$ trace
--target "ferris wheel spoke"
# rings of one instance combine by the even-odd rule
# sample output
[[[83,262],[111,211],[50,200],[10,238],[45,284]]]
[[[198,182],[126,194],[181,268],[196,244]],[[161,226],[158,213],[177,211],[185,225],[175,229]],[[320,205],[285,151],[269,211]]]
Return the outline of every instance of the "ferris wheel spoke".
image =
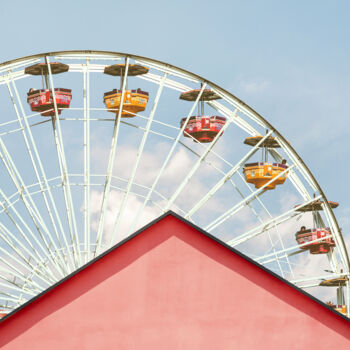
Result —
[[[173,142],[172,146],[164,162],[163,163],[161,168],[158,173],[156,178],[153,183],[151,188],[148,193],[147,196],[142,205],[139,209],[135,218],[129,230],[128,234],[130,234],[134,229],[141,215],[151,196],[170,159],[179,141],[179,140],[183,133],[187,124],[195,109],[204,91],[207,84],[205,82],[201,88],[199,93],[190,110],[176,138]]]
[[[24,183],[7,150],[6,147],[1,138],[0,139],[0,158],[2,161],[20,196],[20,197],[38,232],[40,237],[44,244],[48,252],[51,253],[50,244],[46,241],[45,234],[51,239],[50,234],[29,192],[27,187]],[[53,261],[52,261],[55,266],[61,275],[64,276],[64,272],[63,267]],[[42,250],[45,251],[45,249],[38,239],[35,240],[39,245]],[[41,232],[43,228],[44,232]],[[53,245],[53,242],[50,243]]]
[[[197,83],[201,82],[196,78],[194,78],[188,75],[181,72],[173,67],[168,67],[170,66],[165,67],[155,63],[148,60],[142,59],[135,59],[135,62],[146,65],[149,67],[165,73],[171,75],[196,83]]]
[[[5,67],[1,68],[0,69],[0,74],[8,72],[9,68],[10,70],[15,69],[22,68],[32,64],[40,62],[40,58],[37,58],[33,59],[23,60],[19,62],[8,63]]]
[[[165,206],[163,212],[167,211],[172,205],[192,177],[215,145],[219,138],[228,127],[232,121],[235,117],[237,110],[230,115],[228,120],[225,124],[220,130],[217,134],[214,139],[206,149],[189,172],[188,173],[182,182],[178,187],[175,192],[169,200],[167,204]]]
[[[273,220],[273,216],[262,201],[258,196],[255,196],[255,198],[260,205],[268,216]],[[277,234],[280,245],[284,248],[284,243],[282,237],[278,228],[278,224],[274,223],[273,227],[275,230]],[[293,270],[288,256],[286,256],[285,259],[292,277],[294,277],[294,272]],[[240,177],[247,188],[249,192],[253,193],[253,190],[245,180],[242,175],[241,173],[238,173],[239,177]],[[271,231],[267,230],[268,237],[271,244],[271,247],[275,253],[275,244],[273,244],[270,232]],[[262,220],[259,215],[259,220],[261,224],[264,224],[263,220]],[[258,216],[253,208],[252,209],[253,213],[258,217]],[[279,265],[280,267],[280,259],[277,260]],[[242,194],[242,198],[244,198],[243,196]],[[249,206],[251,206],[250,204],[249,202]]]
[[[347,316],[349,319],[350,315],[350,284],[349,279],[346,284],[346,290],[345,303],[347,306]]]
[[[328,222],[330,223],[331,232],[332,232],[336,244],[339,248],[340,252],[340,256],[343,264],[348,268],[349,268],[349,263],[350,265],[349,259],[345,246],[343,238],[340,233],[340,230],[338,226],[334,220],[334,217],[328,213],[327,209],[323,203],[322,207]],[[332,250],[329,255],[332,255],[333,261],[336,259],[335,254],[334,255]],[[336,265],[338,265],[337,262]],[[347,270],[350,271],[350,269]]]
[[[310,242],[305,242],[307,243],[300,244],[280,250],[277,252],[276,253],[279,256],[287,252],[292,251],[296,251],[303,247],[308,245],[309,243]],[[275,253],[269,253],[271,254],[267,254],[254,259],[254,260],[259,262],[274,255]],[[325,239],[326,238],[332,238],[332,235],[326,235],[322,237],[314,240],[313,241],[314,243],[319,242]],[[265,262],[261,263],[264,264]]]
[[[223,177],[202,197],[200,201],[197,202],[187,214],[185,218],[187,218],[191,216],[199,210],[217,191],[231,178],[252,155],[254,155],[263,141],[273,133],[271,131],[263,137],[248,153],[233,166],[230,171],[226,173],[224,177]]]
[[[6,292],[2,290],[1,292],[0,290],[0,300],[4,300],[4,298],[8,297],[10,300],[11,298],[14,303],[18,303],[19,299],[20,301],[19,295],[12,294],[11,292],[7,291]],[[11,308],[11,306],[7,305],[8,308]],[[23,299],[21,300],[27,301],[27,299]]]
[[[9,261],[7,261],[2,257],[0,257],[0,262],[1,262],[9,267],[15,271],[19,272],[19,271],[14,265],[9,262],[10,260],[21,266],[23,268],[30,273],[34,273],[37,277],[47,285],[50,285],[51,281],[46,278],[45,278],[40,274],[38,272],[35,268],[33,270],[33,266],[27,262],[28,263],[25,263],[18,259],[14,256],[4,249],[0,247],[0,250],[3,254],[8,256]]]
[[[140,160],[142,156],[144,147],[146,142],[157,107],[160,99],[164,84],[165,80],[167,77],[167,73],[165,73],[162,79],[159,84],[159,85],[149,118],[148,119],[146,127],[140,144],[138,149],[136,161],[135,161],[127,186],[126,191],[122,200],[121,204],[113,229],[110,242],[110,246],[113,244],[119,225],[121,219],[127,203],[131,188],[133,184]]]
[[[68,174],[67,165],[60,122],[54,86],[52,74],[49,57],[47,55],[45,58],[48,69],[48,72],[51,89],[55,115],[52,118],[52,122],[55,140],[59,162],[61,175],[62,179],[63,189],[67,212],[68,222],[70,233],[71,234],[72,248],[76,257],[78,266],[82,266],[81,254],[79,244],[79,238],[76,223],[75,213],[74,206],[72,199],[70,181]]]
[[[304,200],[308,200],[312,197],[311,196],[300,179],[296,172],[297,171],[292,170],[288,175],[288,177],[301,196],[302,196]],[[283,158],[276,149],[268,149],[268,151],[276,162],[281,162]]]
[[[171,89],[176,91],[183,92],[187,91],[191,89],[189,86],[180,83],[171,79],[167,78],[164,83],[164,86]],[[161,81],[163,76],[151,73],[146,73],[148,74],[139,75],[138,78],[154,83],[158,85]],[[166,70],[165,72],[162,73],[166,73]]]
[[[31,296],[31,298],[37,295],[37,293],[36,293],[31,290],[26,288],[21,288],[23,287],[13,283],[6,283],[0,282],[0,287],[4,287],[5,289],[9,289],[20,293],[23,292],[26,294]],[[6,282],[8,282],[7,279]]]
[[[235,114],[232,120],[239,127],[246,132],[251,135],[259,135],[260,133],[253,127],[248,123],[241,118],[238,114]],[[211,101],[206,103],[209,105],[220,113],[226,117],[230,117],[232,115],[232,111],[228,108],[224,106],[220,103],[216,101]],[[235,110],[239,111],[238,107],[236,107],[237,109]]]
[[[84,170],[84,239],[85,261],[86,262],[90,260],[90,246],[91,242],[90,233],[91,235],[90,226],[90,216],[91,212],[90,205],[90,143],[90,71],[89,73],[90,65],[90,61],[88,57],[86,60],[86,67],[83,73],[84,106]]]
[[[217,167],[209,162],[205,159],[206,163],[211,166],[220,173],[224,175],[223,179],[228,178],[225,182],[230,181],[234,188],[243,200],[245,197],[239,189],[232,179],[232,173],[231,177],[227,178],[227,174]],[[250,202],[248,202],[248,206],[253,213],[262,224],[264,222],[252,206]],[[236,167],[217,154],[212,150],[211,153],[221,160],[234,169]],[[272,216],[266,207],[262,202],[258,196],[255,196],[255,199],[259,202],[270,217]],[[201,155],[199,154],[181,142],[178,142],[198,157]],[[271,238],[270,232],[268,232],[269,241],[273,250],[275,251],[275,246]],[[253,191],[249,185],[245,181],[240,173],[238,173],[247,187],[252,194]],[[282,276],[284,273],[280,264],[280,260],[278,258],[278,265]],[[289,259],[287,257],[287,262],[291,273],[293,276],[293,271],[290,265]],[[190,218],[193,213],[190,214],[186,213],[185,218],[194,220]],[[190,134],[186,133],[188,137],[189,137],[195,141],[194,137]],[[282,238],[281,238],[279,233],[278,233],[281,245],[283,246]],[[272,132],[272,131],[265,136],[268,137]],[[201,143],[199,144],[204,146]],[[213,194],[216,192],[215,190]],[[205,197],[204,195],[203,201]],[[260,141],[263,142],[263,140]]]
[[[68,253],[71,261],[73,265],[76,269],[79,265],[79,261],[77,247],[77,242],[78,237],[74,235],[73,229],[72,214],[72,210],[71,203],[69,200],[69,196],[68,185],[70,189],[70,183],[68,179],[69,178],[67,174],[64,169],[62,155],[62,151],[60,145],[60,143],[56,126],[55,122],[52,118],[52,125],[57,154],[58,161],[61,177],[64,200],[65,204],[69,230],[69,234],[72,245],[73,255],[70,249],[68,249]]]
[[[298,159],[290,150],[282,139],[277,136],[276,139],[293,163],[297,165],[298,170],[302,173],[304,178],[305,178],[308,183],[308,185],[312,188],[313,192],[317,192],[317,189],[315,185],[307,171],[304,170],[304,168],[301,163],[301,159]],[[276,151],[275,151],[276,153],[278,152]]]
[[[277,258],[280,259],[287,258],[304,252],[304,250],[300,250],[302,249],[298,250],[288,254],[280,254],[277,256],[279,257],[275,256],[273,258],[266,260],[262,262],[260,262],[261,265],[265,265],[269,263],[275,262]],[[284,247],[283,249],[285,249]]]
[[[47,178],[32,134],[31,129],[28,122],[28,118],[25,113],[22,102],[15,83],[12,78],[11,73],[9,73],[11,82],[16,95],[17,100],[21,111],[22,117],[22,119],[18,111],[11,87],[7,84],[9,92],[17,117],[19,123],[22,129],[22,133],[31,162],[39,185],[50,220],[54,230],[57,242],[59,244],[59,248],[62,248],[62,244],[61,241],[53,214],[46,195],[45,188],[48,190],[48,195],[56,217],[64,241],[65,237],[61,221],[56,208],[51,191],[49,188]],[[61,255],[61,260],[63,263],[63,268],[65,268],[64,258]],[[40,179],[39,169],[43,180]],[[23,117],[23,119],[25,126],[24,128],[22,121]],[[44,181],[45,186],[46,187],[42,186]],[[36,160],[38,164],[38,168],[36,164]],[[68,245],[65,246],[68,248]]]
[[[14,306],[10,306],[6,303],[7,304],[3,305],[0,304],[1,309],[3,310],[5,314],[9,314],[11,312],[22,303],[18,303],[17,301],[16,305],[17,303],[16,307]]]
[[[44,290],[43,288],[34,281],[32,280],[28,280],[27,276],[20,272],[19,270],[15,271],[9,270],[3,267],[0,267],[0,278],[4,280],[9,283],[13,282],[9,279],[5,277],[1,273],[12,276],[16,279],[17,279],[23,282],[23,284],[26,284],[32,289],[39,293]],[[49,285],[51,284],[46,282],[46,286],[51,286]]]
[[[197,225],[221,238],[225,236],[228,244],[241,250],[258,262],[301,288],[317,293],[321,292],[320,280],[349,275],[349,259],[345,243],[333,212],[334,202],[329,204],[319,185],[303,161],[281,134],[260,115],[237,97],[208,81],[182,69],[154,60],[126,54],[91,51],[72,51],[37,55],[0,65],[0,84],[6,97],[7,89],[11,104],[3,106],[4,117],[0,123],[0,157],[3,185],[0,191],[0,310],[9,313],[119,240],[121,234],[130,234],[147,218],[171,209]],[[276,162],[289,164],[287,186],[279,186],[277,191],[268,191],[269,182],[258,189],[248,182],[241,170],[262,145]],[[326,265],[318,264],[309,248],[294,242],[293,224],[298,225],[297,220],[309,218],[309,208],[314,208],[313,201],[319,201],[314,212],[315,227],[326,227],[329,241],[333,241],[326,254],[315,256]],[[192,134],[186,133],[184,127],[201,99],[205,105],[226,119],[225,129],[211,134],[214,142],[210,144],[198,142],[194,129]],[[121,75],[121,86],[109,104],[90,106],[100,92],[106,67],[109,75]],[[70,71],[63,75],[74,89],[76,105],[70,106],[71,92],[67,93],[67,100],[60,98],[59,89],[54,90],[55,74]],[[46,170],[50,153],[43,149],[45,142],[39,138],[47,128],[52,129],[52,144],[57,161],[54,168]],[[338,305],[346,305],[346,312],[350,317],[350,283],[344,282],[335,295]],[[104,143],[106,129],[111,131],[111,142],[108,146],[106,167],[96,174],[103,161],[91,148],[96,143],[97,152]],[[132,140],[125,136],[124,131],[140,135],[133,159],[118,156],[125,145],[130,147]],[[31,90],[27,101],[32,112],[26,113],[26,89],[34,75],[43,76],[43,89]],[[183,98],[191,101],[189,117],[178,120],[183,106],[175,103],[174,95],[184,93]],[[141,93],[131,91],[131,101],[125,102],[128,75],[139,79]],[[235,158],[239,151],[233,144],[246,134],[252,137],[246,142],[251,148]],[[171,166],[192,163],[186,172],[168,176]],[[191,193],[191,202],[181,200],[192,181],[199,185]],[[76,173],[69,172],[73,153],[81,156]],[[287,208],[275,213],[276,199],[289,197],[291,201],[284,201]],[[66,127],[78,133],[80,144],[69,142]],[[165,143],[170,146],[155,153],[147,148],[148,143],[159,146]],[[164,101],[175,113],[158,114]],[[146,96],[147,85],[153,92],[144,105],[139,95]],[[137,176],[143,166],[152,169],[148,176]],[[314,257],[312,268],[301,263],[308,257]],[[241,223],[237,227],[249,227],[231,231],[232,224],[237,219]],[[293,208],[295,193],[303,204]],[[221,142],[229,141],[233,147],[220,149]],[[90,85],[96,74],[99,85]],[[213,219],[205,214],[213,207]],[[122,166],[130,171],[122,177]],[[134,216],[126,221],[130,209]],[[248,221],[240,214],[247,211]],[[230,194],[225,200],[221,200],[223,194]],[[312,244],[321,245],[322,241],[316,240]],[[122,111],[129,108],[127,118]],[[52,118],[41,118],[50,113]]]
[[[9,245],[8,241],[11,239],[17,243],[32,259],[34,259],[41,268],[44,268],[45,273],[49,275],[55,279],[53,272],[51,267],[46,268],[42,262],[44,258],[40,254],[38,250],[34,247],[32,243],[27,236],[7,209],[2,202],[1,204],[5,209],[5,211],[9,218],[13,223],[19,232],[21,236],[31,249],[30,252],[28,249],[17,236],[13,234],[12,230],[7,229],[1,222],[0,225],[0,235],[3,240]],[[26,228],[27,231],[30,235],[36,241],[35,235],[33,233],[23,220],[13,206],[12,209],[20,222],[22,222]],[[27,262],[21,251],[16,248],[17,253],[21,256],[23,260]],[[1,190],[0,192],[4,199],[5,197]]]
[[[203,161],[221,174],[225,176],[227,175],[224,171],[211,162],[206,159]],[[183,143],[184,142],[179,141],[180,146],[181,145],[197,157],[200,159],[201,155],[188,146]],[[243,200],[245,197],[241,191],[238,187],[233,181],[231,177],[228,181],[230,182],[235,190],[239,195]],[[248,206],[256,217],[262,224],[264,222],[263,221],[260,216],[252,206],[251,203],[247,203]],[[216,157],[217,155],[220,160],[222,160],[230,166],[233,167],[233,165],[221,157],[219,157],[214,151],[210,152],[213,153]],[[189,220],[193,221],[193,220],[189,214],[188,216],[188,212],[184,212],[184,217]],[[185,133],[189,136],[188,137],[194,140],[195,140],[193,136],[189,134]],[[258,197],[257,196],[257,200],[261,202],[267,212],[268,212],[267,208],[265,207]],[[253,192],[248,184],[244,181],[244,182],[252,192]],[[201,143],[199,144],[203,146]]]
[[[110,151],[109,156],[105,185],[102,199],[101,212],[99,220],[96,242],[96,249],[94,255],[95,257],[99,252],[103,239],[102,234],[103,236],[104,225],[109,195],[113,169],[118,138],[120,126],[120,122],[124,103],[124,98],[126,87],[127,78],[129,69],[129,58],[127,56],[125,66],[125,71],[122,84],[120,105],[119,108],[118,115],[115,120]]]
[[[37,259],[35,249],[31,246],[33,249],[33,251],[29,251],[16,236],[12,234],[12,232],[7,229],[3,224],[0,224],[0,237],[4,243],[10,247],[14,252],[14,253],[18,255],[20,259],[31,268],[33,269],[35,268],[31,263],[30,265],[29,259],[25,257],[23,253],[26,252],[36,263],[38,268],[47,278],[52,280],[50,281],[55,281],[55,278],[51,271],[47,270],[42,261]],[[17,243],[19,247],[16,247],[13,242]],[[23,252],[19,248],[20,246],[23,250]],[[51,274],[51,277],[47,276]]]
[[[36,238],[33,232],[29,227],[15,208],[16,207],[12,206],[9,200],[2,190],[0,188],[0,194],[3,200],[4,201],[0,203],[3,208],[4,211],[10,220],[14,225],[24,240],[31,248],[36,255],[40,256],[39,251],[35,249],[32,243],[22,229],[19,224],[20,221],[23,224],[26,230],[31,236],[36,242]],[[12,211],[19,222],[17,222],[16,220],[11,213],[10,210]],[[12,230],[8,230],[8,231],[12,236]]]
[[[242,209],[243,208],[254,199],[254,197],[258,196],[258,195],[262,194],[266,187],[283,175],[295,166],[296,165],[291,165],[291,166],[283,171],[266,183],[261,187],[249,195],[243,200],[241,201],[236,205],[229,209],[219,217],[212,222],[204,228],[209,232],[210,232],[217,227],[222,224],[232,216]]]
[[[21,302],[19,298],[8,296],[2,296],[2,293],[0,293],[0,301],[11,302],[11,303],[20,304],[27,301],[27,299],[22,299],[22,302]],[[14,309],[13,305],[12,307],[8,305],[4,305],[0,304],[0,308],[3,309],[5,308],[10,309]]]
[[[260,234],[289,220],[294,217],[303,215],[296,209],[300,209],[309,204],[321,198],[321,195],[316,197],[310,200],[305,202],[296,208],[287,211],[276,217],[274,217],[260,225],[234,238],[226,243],[234,247],[235,246],[244,242]]]
[[[30,263],[30,259],[26,259],[26,258],[22,256],[24,255],[17,252],[17,249],[13,249],[11,245],[11,247],[14,251],[19,257],[19,259],[17,258],[7,250],[3,249],[5,248],[0,248],[1,253],[2,252],[3,256],[7,256],[10,262],[11,258],[17,265],[20,265],[26,270],[33,273],[34,272],[36,276],[47,284],[49,285],[50,283],[58,281],[56,280],[58,279],[53,276],[51,277],[44,274],[48,271],[46,270],[42,270],[39,268],[43,266],[40,262],[40,264],[33,265]],[[16,269],[14,265],[9,263],[9,262],[4,260],[3,257],[0,257],[0,261],[1,261],[8,266],[13,269]]]
[[[294,283],[292,284],[297,284],[305,282],[316,281],[320,281],[324,280],[337,278],[346,277],[348,276],[348,273],[332,273],[334,274],[322,275],[314,276],[310,277],[306,277],[298,279],[291,280],[290,282]]]
[[[213,88],[213,91],[230,104],[237,108],[241,111],[244,112],[245,115],[252,120],[257,124],[266,129],[266,125],[263,123],[261,121],[251,110],[246,104],[237,98],[232,96],[229,96],[227,93],[217,89],[218,88]],[[257,135],[260,133],[255,133],[251,135]]]

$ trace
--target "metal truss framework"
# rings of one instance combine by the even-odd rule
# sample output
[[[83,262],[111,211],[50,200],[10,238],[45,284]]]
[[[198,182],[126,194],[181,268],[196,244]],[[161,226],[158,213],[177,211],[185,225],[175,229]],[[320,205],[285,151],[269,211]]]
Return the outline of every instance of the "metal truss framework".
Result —
[[[12,111],[4,110],[0,119],[0,158],[2,166],[0,178],[10,183],[0,187],[0,308],[9,312],[81,266],[131,233],[152,213],[154,218],[171,209],[237,248],[242,250],[256,260],[302,288],[318,287],[322,280],[349,276],[349,257],[335,216],[321,188],[301,158],[279,132],[254,110],[230,93],[203,78],[176,67],[148,58],[112,52],[72,51],[41,54],[0,64],[0,97],[9,99]],[[294,207],[276,213],[276,206],[265,200],[266,188],[274,179],[256,190],[246,183],[241,173],[245,163],[255,156],[264,140],[273,135],[280,146],[280,151],[268,150],[275,161],[288,160],[288,168],[278,176],[288,173],[289,186],[299,197],[299,209],[317,200],[321,200],[323,209],[322,220],[329,229],[336,245],[325,257],[332,274],[300,272],[298,259],[305,251],[291,239],[284,227],[305,216]],[[38,113],[32,113],[23,102],[23,82],[31,81],[32,77],[24,73],[24,68],[35,63],[49,63],[58,60],[68,64],[67,84],[71,75],[80,82],[83,97],[60,115],[55,96],[56,81],[48,64],[48,78],[54,101],[53,116],[45,119]],[[185,126],[196,110],[204,90],[210,88],[222,99],[206,102],[207,108],[227,118],[226,124],[211,143],[203,144],[197,142],[187,133],[188,140],[184,140]],[[106,65],[125,62],[126,70],[122,78],[121,107],[113,118],[102,105],[93,105],[92,80],[96,74],[102,76]],[[150,99],[147,110],[142,113],[132,113],[135,118],[121,118],[130,64],[140,64],[149,68],[149,73],[135,77],[140,84],[144,83],[155,88],[154,97]],[[200,90],[196,100],[189,106],[184,123],[179,127],[180,114],[176,120],[164,117],[162,101],[170,101],[166,93],[183,92],[194,89]],[[92,157],[95,125],[109,125],[111,139],[106,167],[97,172]],[[122,176],[117,159],[121,148],[129,143],[122,137],[123,130],[135,131],[141,136],[135,147],[135,156],[128,177]],[[139,173],[142,163],[149,155],[148,145],[155,141],[167,143],[164,159],[159,159],[151,181],[140,181]],[[232,140],[224,137],[235,130],[247,136],[265,135],[258,144],[242,154],[222,152],[218,145],[223,143],[231,149]],[[73,149],[81,152],[82,166],[80,173],[70,171],[72,147],[67,140],[66,125],[81,125],[82,143]],[[58,171],[55,176],[51,176],[37,131],[44,126],[50,133]],[[169,169],[180,150],[187,153],[192,160],[190,167],[169,185],[164,187],[164,181],[169,181]],[[201,183],[205,189],[192,203],[183,199],[192,183]],[[255,222],[237,230],[233,223],[246,210]],[[342,288],[343,295],[338,303],[346,304],[349,318],[350,286],[348,280]],[[20,139],[25,148],[17,151],[10,142],[11,137]],[[210,214],[212,200],[221,205],[214,218]],[[26,154],[27,167],[24,174],[21,162],[22,153]],[[214,180],[205,179],[204,169],[211,169]],[[263,240],[262,249],[248,249],[256,242]],[[235,202],[224,200],[223,192],[235,198]],[[97,205],[92,196],[97,193],[100,199]],[[170,108],[176,110],[177,101],[173,101]],[[27,171],[33,174],[30,180]],[[137,204],[130,214],[130,208]]]

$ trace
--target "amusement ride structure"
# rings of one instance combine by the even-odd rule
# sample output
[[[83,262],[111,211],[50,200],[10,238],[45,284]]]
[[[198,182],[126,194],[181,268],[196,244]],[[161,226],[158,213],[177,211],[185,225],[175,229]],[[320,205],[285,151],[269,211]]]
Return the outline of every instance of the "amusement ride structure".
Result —
[[[313,175],[289,143],[272,125],[245,103],[230,93],[203,78],[179,68],[148,58],[113,52],[85,51],[69,51],[34,55],[0,64],[1,117],[0,122],[0,313],[5,315],[48,288],[160,215],[172,210],[312,295],[329,302],[338,311],[350,317],[349,256],[333,210],[339,204],[328,200]]]

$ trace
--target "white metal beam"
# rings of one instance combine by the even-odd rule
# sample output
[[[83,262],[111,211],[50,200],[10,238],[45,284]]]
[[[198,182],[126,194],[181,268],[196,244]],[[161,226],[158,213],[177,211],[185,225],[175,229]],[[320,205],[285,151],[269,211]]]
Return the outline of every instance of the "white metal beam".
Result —
[[[127,204],[129,194],[135,178],[139,163],[141,159],[143,152],[144,146],[146,142],[156,110],[160,99],[164,84],[165,80],[167,77],[167,73],[165,73],[159,85],[149,118],[138,150],[136,160],[135,160],[131,175],[130,175],[125,194],[122,201],[113,229],[109,246],[111,246],[115,240],[115,236],[117,232],[119,225],[121,219],[124,211]]]
[[[140,217],[140,216],[149,200],[153,192],[169,161],[179,141],[179,140],[183,133],[189,120],[193,113],[201,97],[206,86],[206,82],[202,86],[200,91],[187,116],[176,138],[173,142],[172,146],[164,162],[163,163],[161,168],[158,173],[156,178],[153,183],[151,188],[148,193],[146,198],[142,205],[139,209],[135,218],[129,230],[129,235],[133,231]]]
[[[127,56],[125,66],[125,73],[123,79],[122,86],[121,97],[118,114],[115,121],[114,126],[111,145],[106,176],[105,188],[104,189],[101,208],[101,212],[99,220],[96,242],[96,249],[94,255],[95,256],[99,253],[101,246],[103,238],[104,225],[107,208],[110,190],[111,180],[111,176],[113,171],[116,151],[117,144],[120,126],[120,122],[124,103],[124,98],[129,67],[129,58]]]

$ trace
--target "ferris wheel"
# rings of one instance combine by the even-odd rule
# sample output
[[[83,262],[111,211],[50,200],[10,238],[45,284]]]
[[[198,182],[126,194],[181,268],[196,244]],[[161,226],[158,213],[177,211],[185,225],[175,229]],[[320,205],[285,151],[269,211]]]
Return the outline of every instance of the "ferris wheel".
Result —
[[[349,256],[333,211],[339,203],[328,201],[313,175],[289,143],[270,123],[237,97],[205,79],[182,69],[149,58],[113,52],[87,51],[69,51],[34,55],[0,64],[0,313],[4,315],[11,312],[163,213],[172,210],[319,299],[328,302],[338,311],[350,317]]]

